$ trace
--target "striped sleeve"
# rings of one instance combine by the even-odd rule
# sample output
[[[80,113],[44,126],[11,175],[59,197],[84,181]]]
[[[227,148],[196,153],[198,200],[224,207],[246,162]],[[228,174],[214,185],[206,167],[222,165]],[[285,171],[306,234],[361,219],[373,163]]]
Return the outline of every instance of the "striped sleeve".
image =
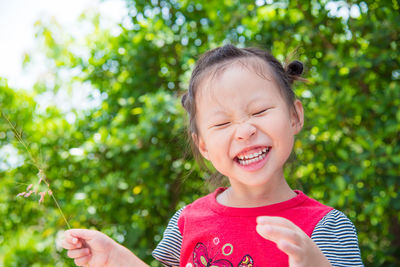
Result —
[[[332,210],[317,224],[312,234],[311,238],[317,245],[333,266],[363,266],[359,248],[356,230],[352,222],[341,212],[337,210]]]
[[[180,260],[180,255],[182,240],[182,236],[179,230],[178,225],[178,220],[181,213],[184,208],[184,206],[174,214],[170,220],[166,229],[163,234],[163,238],[162,239],[152,253],[152,255],[155,259],[159,261],[165,266],[179,266]]]

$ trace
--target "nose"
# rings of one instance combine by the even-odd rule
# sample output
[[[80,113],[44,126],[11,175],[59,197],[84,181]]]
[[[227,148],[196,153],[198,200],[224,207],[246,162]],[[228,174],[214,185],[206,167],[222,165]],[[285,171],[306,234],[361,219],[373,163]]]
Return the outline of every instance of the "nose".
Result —
[[[238,124],[236,131],[235,138],[240,141],[244,141],[247,140],[253,136],[256,132],[256,127],[250,123],[246,122],[245,122]]]

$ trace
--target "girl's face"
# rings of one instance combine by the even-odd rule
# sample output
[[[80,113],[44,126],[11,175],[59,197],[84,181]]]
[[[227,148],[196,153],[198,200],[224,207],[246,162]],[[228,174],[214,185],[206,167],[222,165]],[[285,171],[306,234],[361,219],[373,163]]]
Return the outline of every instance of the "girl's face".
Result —
[[[211,161],[214,167],[221,173],[229,178],[231,185],[243,186],[248,187],[265,185],[271,181],[282,182],[283,176],[283,166],[292,151],[295,135],[301,130],[303,123],[303,109],[300,101],[296,100],[294,105],[298,115],[290,108],[282,97],[277,86],[270,73],[265,69],[267,80],[253,72],[251,67],[233,63],[228,68],[218,75],[212,78],[208,77],[199,86],[196,97],[198,136],[193,136],[201,154],[207,159]]]

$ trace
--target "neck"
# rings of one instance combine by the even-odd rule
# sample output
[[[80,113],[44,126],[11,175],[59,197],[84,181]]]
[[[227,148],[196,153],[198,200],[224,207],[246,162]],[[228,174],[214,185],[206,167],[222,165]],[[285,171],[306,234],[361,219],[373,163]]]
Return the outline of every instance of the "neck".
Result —
[[[221,204],[226,206],[235,207],[257,207],[269,205],[281,202],[286,201],[296,196],[296,194],[289,186],[284,178],[280,182],[274,185],[270,184],[266,186],[248,186],[238,185],[234,183],[231,183],[231,186],[221,194],[217,196],[217,201]]]

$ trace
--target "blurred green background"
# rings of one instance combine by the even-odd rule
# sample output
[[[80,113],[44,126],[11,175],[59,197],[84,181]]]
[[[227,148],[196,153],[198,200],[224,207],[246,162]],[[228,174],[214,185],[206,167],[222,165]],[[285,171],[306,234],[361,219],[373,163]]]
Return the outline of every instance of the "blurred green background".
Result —
[[[228,43],[240,46],[257,46],[269,50],[283,62],[287,57],[305,62],[308,84],[297,84],[295,91],[305,107],[305,127],[296,140],[293,159],[287,165],[286,176],[292,186],[303,191],[310,196],[347,214],[357,228],[363,260],[366,266],[400,266],[400,109],[400,66],[399,43],[400,29],[399,0],[359,1],[234,1],[126,0],[129,16],[122,18],[117,32],[100,28],[100,16],[93,13],[81,15],[80,24],[90,30],[79,41],[54,22],[36,23],[36,37],[49,71],[47,76],[37,80],[33,91],[9,87],[6,78],[0,79],[0,109],[23,133],[23,137],[44,168],[52,188],[71,226],[98,229],[125,245],[152,266],[160,266],[151,258],[151,251],[160,239],[170,216],[179,208],[211,190],[206,181],[209,174],[199,170],[188,152],[184,131],[185,114],[180,105],[180,95],[187,89],[190,72],[199,55],[209,49]],[[37,172],[23,147],[17,143],[8,124],[0,119],[0,266],[73,266],[73,262],[55,244],[56,236],[67,227],[51,199],[47,197],[44,204],[38,205],[36,196],[27,199],[15,196],[29,184],[38,182]],[[48,105],[44,110],[39,108],[37,99],[46,94],[71,89],[78,86],[89,87],[98,102],[93,108],[63,111],[56,105]],[[26,54],[24,64],[29,66],[31,58]]]

